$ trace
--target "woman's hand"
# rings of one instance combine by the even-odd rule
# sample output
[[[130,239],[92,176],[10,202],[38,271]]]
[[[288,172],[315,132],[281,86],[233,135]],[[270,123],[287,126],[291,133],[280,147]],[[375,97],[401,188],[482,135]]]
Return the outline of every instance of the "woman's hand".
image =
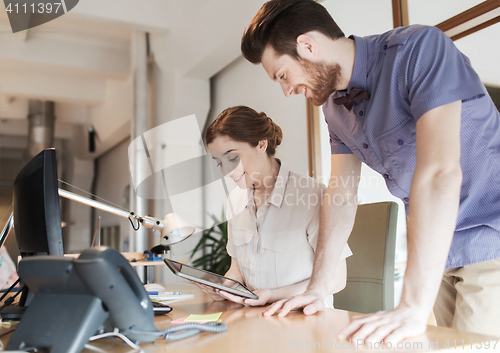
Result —
[[[271,293],[272,293],[270,289],[259,289],[254,291],[255,294],[258,295],[259,299],[250,299],[239,296],[220,290],[216,290],[218,294],[226,299],[234,302],[240,304],[247,306],[261,306],[266,305],[271,298]]]
[[[212,300],[217,301],[222,301],[227,299],[219,294],[219,290],[209,286],[192,281],[190,281],[198,287],[209,296]]]
[[[269,289],[258,289],[260,290],[255,290],[254,293],[260,298],[256,299],[246,299],[244,300],[244,304],[250,306],[263,306],[267,304],[271,299],[272,295],[272,291]]]

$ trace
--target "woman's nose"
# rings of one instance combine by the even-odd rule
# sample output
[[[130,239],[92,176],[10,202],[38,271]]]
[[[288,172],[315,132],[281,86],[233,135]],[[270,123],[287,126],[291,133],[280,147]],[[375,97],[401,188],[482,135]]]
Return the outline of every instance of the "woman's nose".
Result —
[[[221,171],[223,175],[227,177],[231,177],[231,175],[233,172],[235,168],[235,166],[228,163],[225,163],[227,164],[221,166]]]

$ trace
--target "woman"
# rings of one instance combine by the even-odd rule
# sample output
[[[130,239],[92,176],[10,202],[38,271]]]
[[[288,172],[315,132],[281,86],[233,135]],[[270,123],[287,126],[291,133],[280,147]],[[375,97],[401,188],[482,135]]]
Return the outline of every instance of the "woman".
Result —
[[[205,286],[200,286],[215,300],[229,300],[248,305],[265,305],[304,292],[306,289],[312,272],[315,248],[318,234],[320,209],[325,186],[311,178],[289,171],[285,163],[273,157],[282,140],[282,130],[264,112],[259,113],[249,107],[239,106],[225,109],[208,128],[205,137],[205,142],[214,159],[224,175],[233,179],[238,187],[229,194],[227,211],[228,219],[228,241],[227,250],[232,259],[230,268],[225,276],[242,282],[259,296],[258,300],[247,299]],[[346,286],[346,270],[345,259],[351,252],[346,244],[335,274],[334,287],[329,290],[335,294]],[[326,307],[333,307],[333,296],[329,296],[325,303]]]

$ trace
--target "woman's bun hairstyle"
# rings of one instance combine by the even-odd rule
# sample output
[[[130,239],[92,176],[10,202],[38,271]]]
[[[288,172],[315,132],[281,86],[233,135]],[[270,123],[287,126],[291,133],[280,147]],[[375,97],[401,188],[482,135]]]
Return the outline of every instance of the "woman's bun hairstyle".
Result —
[[[256,147],[260,141],[268,140],[267,154],[271,157],[276,153],[276,148],[282,143],[283,135],[281,128],[269,117],[263,112],[259,113],[253,109],[245,106],[235,106],[224,110],[207,129],[205,136],[205,144],[209,144],[213,142],[217,136],[226,136],[235,141],[249,143],[252,147]]]

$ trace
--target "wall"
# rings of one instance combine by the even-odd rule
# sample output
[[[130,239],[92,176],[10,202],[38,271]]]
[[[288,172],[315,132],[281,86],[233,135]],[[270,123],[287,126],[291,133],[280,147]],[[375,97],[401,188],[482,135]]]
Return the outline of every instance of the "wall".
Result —
[[[95,171],[96,177],[95,194],[100,197],[96,200],[101,201],[105,200],[111,203],[111,205],[122,209],[129,210],[129,201],[130,173],[128,162],[128,153],[129,139],[125,139],[115,147],[97,159]],[[128,238],[129,230],[131,226],[129,220],[100,210],[95,210],[95,219],[101,216],[100,227],[108,227],[119,226],[120,238],[119,250],[124,251],[129,251]]]
[[[246,105],[258,111],[264,111],[269,116],[280,126],[283,132],[283,143],[278,147],[276,157],[280,158],[288,165],[291,170],[308,175],[307,125],[306,114],[306,99],[301,95],[296,95],[288,98],[284,96],[279,84],[271,81],[261,65],[252,65],[241,56],[212,78],[212,104],[209,116],[209,122],[213,121],[221,111],[229,107],[237,105]]]

